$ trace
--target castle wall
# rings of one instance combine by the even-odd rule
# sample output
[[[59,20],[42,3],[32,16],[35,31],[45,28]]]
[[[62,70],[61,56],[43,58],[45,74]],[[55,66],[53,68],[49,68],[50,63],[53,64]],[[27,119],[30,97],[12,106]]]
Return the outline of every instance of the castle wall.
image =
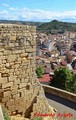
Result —
[[[36,39],[35,41],[36,35],[36,28],[31,26],[20,25],[4,24],[0,24],[0,103],[3,103],[7,110],[10,115],[15,114],[20,114],[26,117],[30,117],[31,116],[33,117],[35,112],[42,112],[43,110],[47,112],[46,113],[50,112],[50,108],[47,106],[49,106],[45,98],[43,90],[41,86],[36,77],[35,71],[36,67],[36,63],[35,59],[36,55]],[[52,108],[51,111],[53,111]],[[43,107],[45,108],[42,108]]]

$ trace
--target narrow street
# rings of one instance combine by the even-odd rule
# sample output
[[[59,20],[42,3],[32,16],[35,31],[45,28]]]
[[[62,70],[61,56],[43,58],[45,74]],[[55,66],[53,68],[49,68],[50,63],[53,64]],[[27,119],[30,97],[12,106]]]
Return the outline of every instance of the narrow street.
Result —
[[[64,99],[57,96],[55,96],[51,94],[45,93],[45,97],[46,96],[48,101],[51,106],[57,109],[57,116],[61,118],[58,120],[76,120],[76,103],[74,103]],[[70,115],[68,116],[67,117],[63,119],[64,118],[59,115],[65,114],[63,113],[68,114]]]

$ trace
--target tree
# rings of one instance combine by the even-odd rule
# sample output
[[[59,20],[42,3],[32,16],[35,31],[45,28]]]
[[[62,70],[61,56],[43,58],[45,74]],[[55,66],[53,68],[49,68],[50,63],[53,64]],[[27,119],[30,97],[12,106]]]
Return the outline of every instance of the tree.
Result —
[[[76,94],[76,74],[74,74],[72,78],[73,83],[72,92]]]
[[[42,77],[43,71],[42,67],[40,65],[36,70],[37,77],[40,78]]]
[[[70,86],[71,83],[70,83],[72,80],[72,75],[69,69],[67,68],[59,67],[61,68],[56,69],[54,72],[54,76],[52,81],[50,81],[50,85],[52,85],[52,86],[66,90],[66,88],[69,92]]]

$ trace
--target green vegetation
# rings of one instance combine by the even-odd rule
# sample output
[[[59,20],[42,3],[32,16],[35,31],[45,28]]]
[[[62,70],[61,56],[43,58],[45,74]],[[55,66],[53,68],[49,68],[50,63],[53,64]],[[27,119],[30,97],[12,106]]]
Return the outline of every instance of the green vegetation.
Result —
[[[4,119],[5,120],[10,120],[9,116],[8,115],[4,109],[2,108]]]
[[[9,20],[0,20],[0,24],[1,23],[7,24],[5,23],[10,24],[15,24],[28,25],[36,26],[37,27],[37,31],[40,32],[44,32],[48,34],[51,33],[51,34],[55,34],[60,33],[61,34],[65,32],[66,31],[71,31],[76,32],[76,23],[60,22],[62,21],[60,21],[54,20],[50,22],[45,23],[43,22],[37,22],[27,21],[23,21]]]
[[[73,84],[72,87],[73,85],[72,89],[73,93],[75,93],[76,95],[76,74],[74,74],[72,78],[73,83],[71,84]]]
[[[37,77],[40,78],[42,77],[43,71],[42,67],[40,65],[36,70]]]
[[[76,33],[76,24],[74,23],[61,22],[61,21],[54,20],[52,21],[47,23],[43,23],[43,24],[37,27],[37,31],[42,32],[44,32],[48,34],[50,33],[53,34],[60,33],[61,34],[65,32],[66,31],[73,31],[74,32],[75,31]]]
[[[51,80],[51,85],[52,85],[59,88],[64,89],[65,89],[66,81],[72,81],[71,80],[71,76],[70,71],[66,68],[64,68],[60,67],[60,68],[55,70],[54,73],[55,75],[52,81]],[[66,83],[70,84],[68,82]]]
[[[72,75],[72,74],[68,68],[63,68],[61,67],[57,69],[54,71],[54,75],[55,74],[52,81],[50,81],[50,85],[61,89],[66,90],[70,92],[76,93],[76,74],[74,75]]]
[[[38,26],[42,24],[42,22],[37,22],[27,21],[23,21],[11,20],[0,20],[0,23],[9,24],[18,24],[27,25]]]
[[[33,120],[42,120],[42,117],[34,117],[36,118],[32,119]]]

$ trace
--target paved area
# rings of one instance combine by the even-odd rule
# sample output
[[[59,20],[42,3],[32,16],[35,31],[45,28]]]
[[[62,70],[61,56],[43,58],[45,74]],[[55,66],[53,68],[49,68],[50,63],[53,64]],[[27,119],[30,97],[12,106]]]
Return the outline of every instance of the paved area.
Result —
[[[57,109],[57,114],[56,115],[58,116],[58,120],[76,120],[76,103],[71,102],[62,98],[55,96],[51,94],[45,93],[46,96],[48,101],[51,106]]]

